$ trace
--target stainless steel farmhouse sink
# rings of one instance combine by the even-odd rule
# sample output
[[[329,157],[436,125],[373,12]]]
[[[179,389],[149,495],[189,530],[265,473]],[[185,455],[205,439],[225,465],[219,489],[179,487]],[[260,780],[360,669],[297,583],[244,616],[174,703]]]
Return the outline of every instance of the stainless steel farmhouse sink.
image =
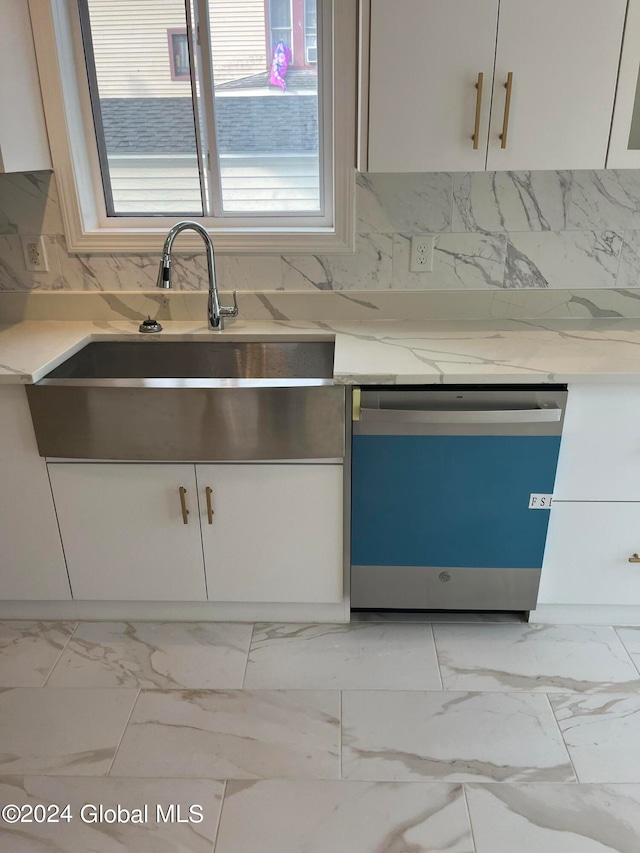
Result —
[[[213,461],[328,458],[343,457],[345,442],[345,388],[333,384],[334,341],[156,341],[92,342],[36,383],[26,388],[40,454],[49,457],[99,459],[179,461]]]
[[[320,379],[331,380],[333,375],[334,341],[205,341],[146,341],[142,342],[92,342],[47,375],[45,383],[63,380],[131,379],[141,382],[146,379]]]

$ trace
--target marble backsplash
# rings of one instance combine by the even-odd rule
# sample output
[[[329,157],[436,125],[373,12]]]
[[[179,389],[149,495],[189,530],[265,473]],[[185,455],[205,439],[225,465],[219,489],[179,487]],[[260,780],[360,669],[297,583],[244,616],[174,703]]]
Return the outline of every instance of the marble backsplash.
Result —
[[[413,320],[417,319],[463,321],[520,321],[542,325],[547,321],[636,320],[640,320],[640,289],[555,290],[536,288],[530,289],[459,291],[321,291],[239,291],[238,302],[242,321],[312,321],[330,331],[331,324],[376,320]],[[162,320],[206,321],[207,294],[203,291],[154,291],[0,291],[0,324],[32,320],[91,320],[98,323],[123,319],[138,322],[149,316]]]
[[[311,256],[217,256],[217,267],[220,289],[245,291],[344,292],[345,297],[368,291],[491,291],[495,293],[516,290],[572,290],[571,301],[591,298],[575,292],[616,290],[626,295],[601,309],[617,312],[618,303],[636,301],[632,288],[640,288],[640,171],[608,171],[593,172],[445,173],[402,175],[357,175],[357,235],[355,255]],[[66,250],[55,178],[50,172],[0,175],[0,291],[130,291],[155,289],[158,257],[148,255],[71,255]],[[175,255],[175,287],[186,292],[207,289],[204,255]],[[409,239],[412,234],[434,234],[434,263],[432,273],[409,273]],[[25,270],[20,237],[39,234],[44,235],[49,272],[35,273]],[[558,297],[566,304],[568,295]]]

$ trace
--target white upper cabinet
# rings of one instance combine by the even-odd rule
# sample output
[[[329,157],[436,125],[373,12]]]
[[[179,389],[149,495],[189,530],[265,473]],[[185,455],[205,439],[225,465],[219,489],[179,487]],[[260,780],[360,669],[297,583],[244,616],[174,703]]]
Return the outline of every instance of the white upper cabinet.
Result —
[[[52,169],[35,56],[28,2],[24,0],[0,0],[0,173]]]
[[[629,2],[613,121],[607,168],[640,168],[640,0],[629,0]]]
[[[605,165],[612,116],[625,14],[626,0],[501,0],[487,170],[603,169]],[[508,109],[506,85],[510,71],[512,75],[511,97]],[[506,147],[500,137],[505,124],[505,114],[508,120]]]
[[[374,172],[416,172],[458,170],[484,170],[485,164],[499,0],[372,0],[371,6],[368,170]],[[473,139],[478,104],[479,132],[476,148]],[[479,74],[483,75],[482,93],[476,89]]]
[[[627,0],[402,0],[371,0],[368,110],[368,161],[362,167],[374,172],[588,169],[605,168]],[[483,75],[482,93],[476,88],[479,73]],[[634,72],[637,80],[638,60],[636,55]],[[472,139],[477,125],[478,139]]]

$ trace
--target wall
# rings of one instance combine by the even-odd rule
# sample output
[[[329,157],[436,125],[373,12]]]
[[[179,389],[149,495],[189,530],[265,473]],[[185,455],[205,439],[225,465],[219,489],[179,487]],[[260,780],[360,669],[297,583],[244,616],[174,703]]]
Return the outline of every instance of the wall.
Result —
[[[561,289],[640,289],[640,171],[481,173],[358,176],[357,207],[358,238],[355,256],[220,256],[218,267],[221,288],[247,290],[327,291]],[[43,173],[0,175],[0,290],[65,290],[108,291],[154,289],[158,260],[155,256],[98,255],[77,257],[66,252],[54,175]],[[408,272],[409,235],[419,233],[435,234],[434,272],[415,274]],[[24,267],[20,235],[44,234],[50,267],[47,273],[28,273]],[[206,289],[206,272],[201,255],[180,257],[176,265],[176,286],[185,290]]]

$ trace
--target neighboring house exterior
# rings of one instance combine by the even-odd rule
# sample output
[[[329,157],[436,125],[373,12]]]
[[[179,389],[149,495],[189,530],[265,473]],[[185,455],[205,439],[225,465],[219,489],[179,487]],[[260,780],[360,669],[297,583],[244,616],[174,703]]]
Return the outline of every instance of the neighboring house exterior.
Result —
[[[315,61],[315,0],[209,0],[215,92],[215,116],[225,210],[316,210],[319,204],[317,75]],[[88,0],[97,80],[113,198],[117,213],[198,210],[199,184],[186,33],[184,0]],[[268,82],[273,47],[281,39],[292,45],[293,59],[288,71],[286,94]]]
[[[90,16],[100,93],[102,98],[190,97],[189,75],[176,74],[184,48],[179,37],[185,30],[185,0],[145,0],[141,3],[128,0],[89,0]],[[216,85],[258,74],[270,66],[274,42],[282,37],[293,51],[293,68],[313,67],[315,59],[315,0],[209,0],[214,76]]]

